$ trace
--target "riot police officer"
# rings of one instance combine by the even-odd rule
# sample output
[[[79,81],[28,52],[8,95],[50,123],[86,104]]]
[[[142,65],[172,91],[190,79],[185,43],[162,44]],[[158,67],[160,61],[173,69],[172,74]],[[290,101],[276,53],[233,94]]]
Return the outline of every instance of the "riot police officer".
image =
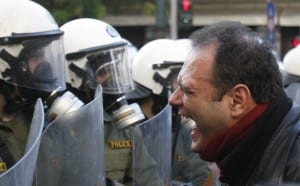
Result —
[[[1,163],[0,172],[4,172],[20,159],[24,154],[27,139],[34,107],[38,98],[41,98],[45,103],[53,91],[57,91],[64,90],[65,86],[63,56],[63,48],[62,37],[63,33],[59,28],[50,14],[45,8],[36,3],[31,1],[15,0],[2,0],[0,3],[0,20],[1,24],[0,33],[0,119]]]
[[[134,91],[127,94],[127,98],[133,101],[138,101],[149,119],[150,118],[154,117],[167,105],[168,93],[176,88],[176,81],[177,75],[181,67],[191,48],[190,40],[186,39],[178,40],[164,39],[160,39],[152,40],[141,47],[134,59],[132,68],[133,78],[136,84]],[[192,143],[190,133],[191,130],[194,126],[194,122],[191,120],[180,118],[174,109],[172,116],[172,129],[173,133],[172,148],[172,175],[173,185],[190,184],[199,186],[203,184],[209,172],[209,168],[208,163],[200,159],[197,154],[193,153],[190,149]],[[149,131],[143,131],[146,133]]]
[[[101,85],[103,90],[104,128],[104,140],[105,174],[107,178],[107,184],[115,184],[120,183],[126,185],[131,185],[133,181],[138,185],[148,186],[149,185],[162,185],[155,170],[156,164],[151,158],[146,151],[144,151],[142,146],[134,147],[140,149],[144,152],[141,156],[143,161],[144,173],[143,177],[134,178],[132,175],[132,163],[131,154],[133,146],[132,141],[133,125],[141,121],[146,117],[136,103],[128,104],[124,94],[134,89],[130,71],[128,70],[127,43],[112,26],[100,20],[89,18],[80,18],[68,22],[60,27],[64,32],[64,43],[68,68],[67,81],[68,89],[75,93],[82,100],[88,101],[93,93],[96,86]]]

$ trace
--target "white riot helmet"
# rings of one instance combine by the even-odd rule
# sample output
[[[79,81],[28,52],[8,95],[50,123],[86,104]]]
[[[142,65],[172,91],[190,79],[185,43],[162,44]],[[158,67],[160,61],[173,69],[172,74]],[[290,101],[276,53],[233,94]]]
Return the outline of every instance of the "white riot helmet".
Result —
[[[65,89],[64,54],[62,39],[63,32],[59,28],[52,16],[46,9],[33,1],[25,0],[1,0],[0,5],[0,79],[11,84],[26,88],[48,92],[59,89],[61,90]]]
[[[175,40],[167,39],[156,39],[145,44],[138,52],[133,62],[132,71],[133,78],[136,84],[136,90],[126,95],[130,99],[138,99],[143,96],[140,94],[147,94],[147,89],[156,95],[168,96],[166,90],[172,89],[172,85],[170,81],[176,80],[177,75],[191,47],[184,40],[185,44]],[[146,90],[141,90],[144,88]]]
[[[61,26],[61,28],[64,32],[64,43],[68,68],[67,69],[67,82],[74,88],[84,91],[86,88],[95,89],[98,84],[101,84],[103,88],[103,92],[107,94],[121,94],[133,90],[133,83],[129,68],[127,56],[127,44],[117,31],[110,25],[100,20],[89,18],[80,18],[68,22]]]
[[[181,46],[183,50],[182,53],[183,55],[187,55],[192,49],[192,43],[191,39],[185,38],[181,38],[183,39],[179,39],[175,40],[176,42],[179,46],[180,48]]]
[[[112,26],[100,20],[89,18],[79,18],[66,23],[60,27],[64,32],[64,43],[68,68],[67,69],[67,82],[71,87],[83,92],[87,89],[95,89],[98,84],[101,84],[105,98],[104,97],[103,107],[107,112],[112,113],[112,118],[114,119],[114,123],[120,129],[131,125],[145,118],[137,104],[128,105],[127,101],[123,95],[124,93],[132,91],[134,87],[132,77],[129,69],[128,50],[128,44]]]
[[[283,81],[285,86],[288,86],[289,84],[300,80],[300,47],[295,47],[297,48],[293,48],[286,53],[283,59]]]
[[[283,59],[283,64],[285,72],[286,72],[293,75],[300,76],[300,47],[297,47],[292,49],[287,52]]]

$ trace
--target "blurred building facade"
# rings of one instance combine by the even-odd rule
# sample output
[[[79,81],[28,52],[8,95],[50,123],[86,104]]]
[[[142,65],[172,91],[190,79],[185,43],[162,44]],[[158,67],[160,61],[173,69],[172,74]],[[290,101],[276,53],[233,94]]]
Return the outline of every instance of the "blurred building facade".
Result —
[[[161,37],[170,37],[169,33],[170,19],[170,2],[173,0],[131,1],[132,3],[122,0],[106,0],[104,3],[106,7],[106,15],[103,19],[116,27],[121,34],[131,40],[138,48],[146,42],[153,39]],[[193,18],[193,23],[191,28],[182,32],[179,31],[178,37],[186,37],[194,30],[218,21],[225,20],[232,20],[239,21],[251,27],[263,35],[266,35],[268,30],[267,26],[268,22],[267,17],[267,0],[192,0]],[[293,47],[292,42],[295,37],[300,34],[300,0],[273,0],[272,2],[275,8],[274,25],[276,40],[276,49],[281,57],[282,56]],[[167,24],[164,28],[158,28],[156,22],[156,16],[157,4],[161,6],[162,1],[165,3],[165,9]]]

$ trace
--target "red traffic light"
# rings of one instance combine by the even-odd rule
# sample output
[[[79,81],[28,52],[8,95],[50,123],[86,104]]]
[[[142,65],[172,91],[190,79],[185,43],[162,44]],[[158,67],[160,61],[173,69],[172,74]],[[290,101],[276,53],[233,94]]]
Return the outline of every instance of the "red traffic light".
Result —
[[[300,42],[299,38],[295,37],[297,38],[295,38],[292,40],[292,44],[294,47],[298,46]]]
[[[191,0],[182,0],[181,2],[182,6],[182,10],[185,12],[187,12],[191,10]]]

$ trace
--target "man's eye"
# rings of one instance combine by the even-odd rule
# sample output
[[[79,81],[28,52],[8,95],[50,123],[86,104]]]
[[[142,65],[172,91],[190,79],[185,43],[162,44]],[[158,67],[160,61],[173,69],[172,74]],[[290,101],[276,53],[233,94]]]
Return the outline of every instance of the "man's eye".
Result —
[[[188,90],[184,89],[182,89],[183,93],[186,95],[190,95],[192,92]]]
[[[183,94],[187,95],[191,95],[192,93],[188,91]]]

